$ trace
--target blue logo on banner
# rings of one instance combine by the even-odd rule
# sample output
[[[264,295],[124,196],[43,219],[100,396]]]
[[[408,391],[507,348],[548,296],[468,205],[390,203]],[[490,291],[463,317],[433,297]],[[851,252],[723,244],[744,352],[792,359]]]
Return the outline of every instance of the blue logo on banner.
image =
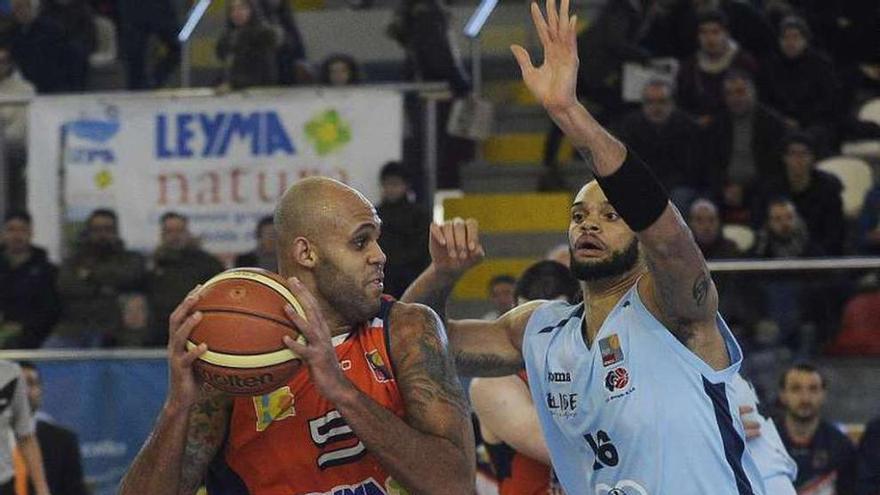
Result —
[[[90,118],[84,116],[76,120],[63,123],[63,128],[66,132],[68,140],[75,139],[89,143],[85,145],[70,144],[66,151],[67,162],[73,164],[91,164],[97,162],[108,164],[115,162],[115,154],[107,145],[110,141],[119,131],[121,126],[117,116],[118,112],[115,106],[106,106],[106,118]]]
[[[272,156],[277,154],[292,155],[296,153],[294,144],[278,113],[274,111],[244,113],[240,112],[195,113],[158,114],[156,118],[155,133],[155,151],[157,159],[214,158],[224,158],[234,143],[241,143],[249,147],[252,156]]]

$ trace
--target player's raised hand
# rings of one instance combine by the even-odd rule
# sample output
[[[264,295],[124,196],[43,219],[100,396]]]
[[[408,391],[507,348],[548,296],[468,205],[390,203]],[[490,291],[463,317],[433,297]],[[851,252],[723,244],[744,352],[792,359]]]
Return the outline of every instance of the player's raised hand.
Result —
[[[452,220],[437,224],[432,223],[430,227],[430,240],[429,249],[433,265],[438,271],[451,274],[460,274],[481,262],[486,254],[479,240],[479,228],[477,220],[470,218],[466,220],[457,217]]]
[[[543,48],[543,64],[539,67],[534,66],[527,51],[521,45],[512,45],[511,49],[521,69],[524,81],[537,100],[550,112],[563,111],[577,104],[576,90],[578,62],[576,38],[576,16],[569,16],[569,0],[562,0],[557,11],[556,0],[546,0],[546,18],[535,1],[531,3],[531,15]]]
[[[207,346],[203,342],[191,350],[187,350],[186,343],[191,332],[198,325],[202,318],[201,313],[194,310],[195,306],[199,299],[199,290],[202,286],[196,286],[169,316],[168,358],[169,362],[169,390],[167,402],[181,408],[190,408],[198,399],[200,386],[193,370],[193,362],[207,351]]]

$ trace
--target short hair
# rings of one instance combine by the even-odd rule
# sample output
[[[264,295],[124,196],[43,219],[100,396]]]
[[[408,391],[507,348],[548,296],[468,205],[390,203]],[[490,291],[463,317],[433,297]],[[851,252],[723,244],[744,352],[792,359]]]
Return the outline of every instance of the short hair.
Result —
[[[86,225],[90,225],[92,221],[96,218],[101,216],[111,218],[115,224],[118,224],[118,217],[114,210],[107,208],[99,208],[92,211],[88,217],[86,221]]]
[[[812,34],[808,24],[803,18],[795,15],[790,15],[785,17],[780,21],[779,32],[780,38],[786,29],[797,29],[807,40],[811,39]]]
[[[676,86],[674,80],[657,77],[652,77],[644,84],[643,90],[650,86],[660,86],[664,87],[669,90],[670,96],[674,96],[676,91]]]
[[[259,237],[261,231],[265,226],[270,225],[274,225],[274,215],[266,215],[261,217],[258,222],[255,231],[255,236]]]
[[[324,84],[329,84],[330,80],[330,66],[337,62],[341,62],[347,65],[351,73],[350,85],[358,84],[362,78],[360,65],[356,59],[349,54],[336,53],[328,56],[321,64],[319,70],[319,81]]]
[[[779,389],[785,389],[787,377],[791,371],[798,371],[817,374],[819,376],[822,389],[827,389],[827,380],[824,374],[814,363],[807,361],[803,361],[801,362],[797,362],[792,365],[781,373],[779,380]]]
[[[516,299],[522,298],[528,300],[538,300],[542,299],[551,300],[557,299],[562,295],[570,304],[577,300],[580,289],[577,279],[573,276],[569,268],[553,260],[543,260],[532,265],[524,271],[516,283],[515,294]]]
[[[174,211],[170,211],[163,214],[160,218],[160,225],[165,223],[168,220],[177,219],[183,221],[184,223],[188,223],[188,218],[182,214]]]
[[[27,360],[19,360],[17,362],[22,369],[30,369],[37,370],[37,366],[36,365],[33,361]]]
[[[817,152],[815,139],[812,135],[804,131],[792,131],[785,135],[781,143],[782,148],[781,149],[783,154],[787,151],[790,145],[795,144],[800,144],[805,146],[814,154]]]
[[[777,195],[772,197],[771,197],[767,203],[767,213],[774,206],[782,205],[786,206],[790,206],[796,209],[796,207],[793,201],[790,197],[783,195]]]
[[[729,26],[727,17],[722,11],[715,9],[707,9],[702,11],[698,14],[697,21],[698,28],[704,24],[712,23],[716,23],[723,27],[725,30],[729,30]]]
[[[409,184],[410,180],[409,173],[406,167],[399,161],[389,161],[384,165],[380,171],[380,181],[383,181],[391,177],[398,177]]]
[[[32,218],[29,212],[22,210],[14,210],[7,212],[4,218],[4,223],[14,220],[19,220],[24,222],[29,225],[33,224],[32,223]]]
[[[724,75],[723,79],[723,83],[726,83],[730,81],[742,80],[749,84],[753,89],[755,85],[755,80],[753,75],[746,71],[739,69],[729,69]]]
[[[508,274],[501,274],[493,277],[490,281],[488,285],[490,289],[500,284],[505,284],[516,285],[516,278]]]

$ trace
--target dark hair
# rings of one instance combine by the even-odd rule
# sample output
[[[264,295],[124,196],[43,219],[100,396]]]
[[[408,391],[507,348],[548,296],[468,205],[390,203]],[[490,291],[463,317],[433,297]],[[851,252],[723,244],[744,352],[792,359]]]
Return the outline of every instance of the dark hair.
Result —
[[[724,83],[727,83],[728,81],[741,80],[745,81],[754,87],[755,81],[753,75],[744,70],[738,69],[728,69],[724,75],[723,80]]]
[[[14,220],[19,220],[23,221],[29,225],[33,224],[32,223],[32,218],[30,214],[26,211],[22,210],[14,210],[7,212],[4,219],[4,223]]]
[[[165,223],[168,220],[175,219],[179,219],[185,223],[189,223],[187,217],[177,212],[173,211],[170,211],[163,214],[160,218],[160,225]]]
[[[393,177],[398,177],[410,184],[409,172],[403,164],[397,161],[388,161],[382,168],[380,172],[380,181],[383,181],[388,178]]]
[[[820,378],[821,385],[823,389],[827,389],[827,381],[825,376],[821,370],[812,362],[802,361],[804,362],[798,362],[792,365],[781,373],[779,380],[779,388],[784,390],[787,378],[790,372],[794,371],[798,371],[817,374]]]
[[[497,275],[492,278],[489,283],[490,288],[494,287],[500,284],[505,284],[516,285],[516,278],[508,274],[500,274],[502,275]]]
[[[86,220],[86,225],[90,225],[93,220],[97,217],[103,216],[111,218],[114,222],[114,224],[118,224],[118,217],[114,210],[107,208],[100,208],[92,211]]]
[[[570,303],[574,303],[578,298],[580,290],[578,282],[567,267],[553,260],[543,260],[532,265],[523,272],[516,284],[515,295],[517,299],[535,300],[542,299],[553,300],[563,296]]]
[[[777,195],[772,197],[771,197],[767,203],[767,210],[769,211],[770,207],[778,205],[790,205],[795,206],[791,198],[787,196],[783,195]]]
[[[697,21],[697,27],[710,23],[716,23],[722,26],[725,30],[729,29],[728,19],[722,11],[714,9],[706,9],[708,10],[703,10],[698,14]]]
[[[261,217],[257,224],[255,231],[255,237],[259,237],[261,231],[265,226],[270,225],[274,225],[274,215],[266,215]]]
[[[807,147],[814,154],[817,152],[815,138],[810,134],[803,131],[794,131],[785,135],[781,143],[783,155],[787,151],[789,146],[793,144],[801,144]]]
[[[796,29],[808,40],[810,40],[812,35],[810,28],[803,18],[795,15],[790,15],[785,17],[780,21],[779,30],[780,38],[785,30],[791,28]]]
[[[33,361],[27,360],[19,360],[18,362],[19,366],[23,369],[27,369],[38,370],[37,366],[36,365]]]
[[[322,62],[319,71],[319,82],[323,84],[330,84],[330,67],[333,63],[340,62],[345,63],[349,68],[351,75],[348,85],[353,85],[361,82],[361,73],[360,64],[350,55],[337,53],[329,56]]]

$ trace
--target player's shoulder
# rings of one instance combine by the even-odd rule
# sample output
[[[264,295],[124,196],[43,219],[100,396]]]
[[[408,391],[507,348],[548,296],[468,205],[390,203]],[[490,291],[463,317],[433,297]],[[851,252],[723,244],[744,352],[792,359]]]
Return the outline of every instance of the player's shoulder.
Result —
[[[391,334],[395,340],[418,338],[426,335],[430,336],[445,335],[445,331],[441,319],[434,310],[424,304],[395,302],[388,313],[388,322],[392,330]]]
[[[20,365],[16,362],[5,360],[0,360],[0,379],[16,378],[21,375],[22,371]]]
[[[529,315],[528,324],[533,327],[556,326],[564,325],[570,318],[578,318],[582,316],[584,311],[584,307],[583,303],[571,304],[565,301],[553,300],[543,300],[539,301],[533,301],[529,304],[534,304]]]

